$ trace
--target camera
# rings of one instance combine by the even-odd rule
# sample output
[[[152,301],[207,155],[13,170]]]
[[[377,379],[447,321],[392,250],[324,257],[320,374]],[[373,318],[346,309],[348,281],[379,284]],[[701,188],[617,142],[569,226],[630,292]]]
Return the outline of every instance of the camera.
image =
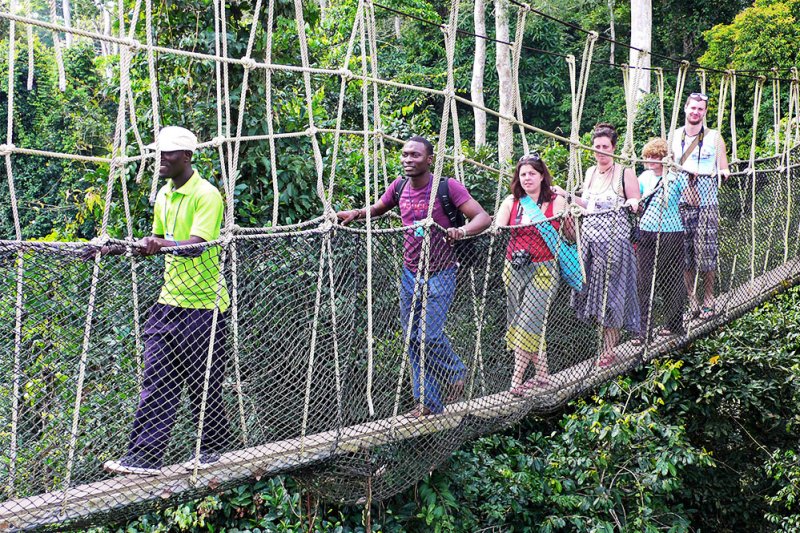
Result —
[[[530,264],[531,260],[531,254],[526,250],[517,250],[512,253],[511,260],[511,266],[515,269],[520,269]]]

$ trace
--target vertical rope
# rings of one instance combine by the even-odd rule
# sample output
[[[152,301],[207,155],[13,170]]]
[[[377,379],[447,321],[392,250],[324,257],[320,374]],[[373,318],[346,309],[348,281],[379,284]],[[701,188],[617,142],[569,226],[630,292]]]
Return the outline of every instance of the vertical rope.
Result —
[[[367,370],[366,397],[369,417],[375,416],[374,404],[372,395],[374,366],[373,309],[373,292],[372,251],[373,225],[371,210],[371,191],[372,181],[371,177],[370,148],[369,93],[369,88],[367,83],[361,82],[362,102],[362,124],[363,130],[362,149],[364,164],[364,175],[366,215],[366,228],[367,232],[366,251],[367,258],[366,267],[367,329],[366,333],[367,349]],[[366,78],[369,73],[367,63],[367,24],[365,15],[363,11],[363,2],[359,2],[357,13],[360,17],[354,25],[354,32],[356,25],[360,27],[360,42],[362,75]],[[340,114],[343,108],[343,91],[340,100]],[[342,77],[342,92],[345,87],[345,78]]]
[[[786,221],[784,231],[784,249],[783,262],[787,263],[789,254],[789,239],[791,222],[792,192],[791,182],[792,175],[791,168],[792,164],[791,157],[791,141],[792,119],[795,109],[796,101],[795,96],[797,89],[798,81],[796,68],[792,72],[792,77],[789,88],[789,92],[788,107],[786,117],[786,124],[784,136],[784,149],[783,164],[785,169],[786,177],[787,196],[786,203]]]
[[[272,217],[271,222],[272,226],[278,226],[278,219],[280,195],[277,173],[276,146],[274,135],[274,112],[272,106],[272,68],[265,68],[265,112],[267,123],[267,130],[269,146],[270,162],[270,174],[272,187],[273,199]],[[274,18],[274,6],[275,0],[270,0],[268,4],[268,10],[266,30],[266,38],[265,61],[268,65],[272,63],[273,30]]]
[[[309,70],[310,66],[307,41],[305,31],[302,0],[294,0],[296,29],[297,29],[301,55],[301,64],[303,68],[303,78],[306,100],[306,110],[308,117],[309,125],[308,132],[311,142],[317,177],[317,193],[323,204],[325,214],[329,216],[333,213],[330,196],[326,195],[323,180],[323,169],[322,156],[317,136],[317,130],[314,119],[312,94],[311,79]]]
[[[66,490],[70,485],[76,450],[83,392],[92,328],[92,320],[95,308],[97,287],[101,257],[99,249],[95,256],[92,273],[89,298],[87,308],[78,374],[69,443],[66,470],[64,477],[62,507],[66,506],[68,495]],[[110,166],[105,195],[100,235],[102,239],[108,239],[108,225],[116,173],[120,170],[123,161],[122,152],[124,141],[127,105],[125,101],[128,88],[124,83],[129,83],[129,78],[122,76],[120,80],[119,101],[114,138],[112,145],[113,158]],[[120,71],[130,71],[130,54],[122,54],[120,58]]]
[[[772,70],[775,76],[772,80],[773,127],[775,148],[774,155],[778,156],[781,150],[780,133],[781,114],[780,95],[781,91],[780,80],[778,77],[778,69],[774,67]]]
[[[662,138],[666,139],[667,136],[666,131],[665,108],[665,95],[664,76],[662,67],[654,69],[656,74],[656,78],[659,101],[660,134]]]
[[[667,143],[669,151],[670,159],[674,158],[672,150],[672,142],[677,123],[678,117],[681,107],[683,91],[688,70],[690,65],[688,61],[683,61],[678,70],[676,80],[676,85],[673,103],[672,114],[670,122],[669,134]]]
[[[750,257],[751,285],[755,278],[755,254],[756,240],[755,229],[756,181],[755,159],[757,144],[757,131],[763,88],[766,78],[762,76],[756,80],[754,90],[753,116],[751,144],[748,170],[751,180],[751,259]]]
[[[632,82],[628,84],[626,95],[626,130],[622,153],[623,158],[629,161],[635,158],[634,147],[634,126],[638,108],[638,94],[643,68],[644,59],[649,55],[646,51],[639,51],[637,55],[637,63],[634,69],[634,73]],[[624,79],[627,80],[628,69],[624,69],[623,72],[625,74]]]
[[[730,85],[730,75],[726,73],[722,75],[720,82],[719,96],[717,112],[717,124],[716,128],[721,135],[722,130],[722,126],[726,109],[726,103],[729,85]]]
[[[148,74],[150,82],[150,91],[154,138],[156,146],[154,157],[155,164],[154,165],[149,198],[151,205],[155,202],[159,179],[159,164],[161,152],[158,140],[160,129],[160,123],[159,98],[157,82],[157,76],[155,62],[153,32],[154,23],[152,9],[152,0],[145,0],[145,28],[147,48],[147,52]]]
[[[519,83],[519,68],[526,18],[528,12],[530,7],[525,5],[519,8],[515,33],[515,38],[512,49],[512,75],[513,93],[512,98],[523,148],[523,154],[529,153],[529,149],[526,132],[524,126],[524,121]]]
[[[305,439],[307,430],[310,407],[310,399],[315,359],[319,320],[321,308],[321,304],[324,268],[326,263],[325,259],[327,244],[324,238],[320,249],[314,309],[314,316],[312,324],[312,331],[304,392],[304,401],[301,428],[300,454],[305,453]]]
[[[211,329],[209,337],[209,343],[207,352],[200,409],[193,458],[192,457],[193,466],[190,478],[190,484],[196,484],[200,462],[201,444],[205,421],[210,383],[211,368],[213,363],[215,343],[220,312],[220,303],[222,295],[222,288],[225,282],[224,277],[224,265],[227,258],[228,246],[224,245],[220,255],[220,259],[215,302],[212,317]],[[221,161],[221,167],[225,168],[224,161]],[[230,240],[230,236],[226,235],[226,240]]]
[[[731,101],[730,104],[730,118],[731,148],[732,155],[731,162],[734,163],[738,161],[738,136],[736,130],[736,115],[735,111],[737,78],[735,70],[730,70],[730,96]]]
[[[572,190],[578,186],[582,178],[582,165],[578,149],[580,134],[580,127],[591,65],[595,44],[600,35],[596,32],[590,32],[587,36],[582,57],[581,68],[576,81],[576,68],[574,56],[568,56],[567,61],[569,69],[571,90],[571,113],[572,117],[570,133],[570,153],[567,189]]]
[[[16,289],[15,312],[14,341],[14,357],[12,375],[11,432],[9,447],[9,457],[7,493],[10,499],[15,494],[16,468],[17,459],[21,369],[21,355],[23,312],[24,301],[23,296],[24,255],[22,249],[18,247],[16,263]],[[21,241],[22,237],[11,157],[13,146],[13,128],[15,84],[15,53],[16,29],[14,20],[9,20],[8,68],[7,119],[6,145],[1,147],[0,150],[4,155],[15,234],[17,241]]]

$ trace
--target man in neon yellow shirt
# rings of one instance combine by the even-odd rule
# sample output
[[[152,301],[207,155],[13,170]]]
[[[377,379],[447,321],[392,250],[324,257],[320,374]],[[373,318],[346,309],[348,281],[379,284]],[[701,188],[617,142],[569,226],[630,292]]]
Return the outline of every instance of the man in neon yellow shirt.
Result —
[[[182,388],[186,383],[195,424],[198,425],[204,405],[203,425],[199,457],[194,457],[185,464],[186,468],[206,467],[217,461],[230,439],[228,422],[222,396],[222,384],[227,360],[225,352],[226,323],[225,314],[230,301],[224,278],[220,279],[219,246],[201,246],[186,251],[167,254],[165,260],[164,283],[157,303],[151,308],[144,330],[145,345],[143,382],[127,453],[122,459],[105,462],[104,467],[107,471],[126,474],[158,474],[176,417]],[[167,247],[202,244],[218,239],[223,216],[223,203],[219,190],[193,170],[191,161],[198,139],[187,129],[171,126],[161,129],[158,140],[161,149],[160,176],[168,179],[156,197],[152,235],[139,240],[138,254],[147,256],[155,254]],[[205,403],[203,399],[207,363],[212,342],[211,365]],[[102,248],[101,253],[112,255],[125,252],[121,246]],[[218,308],[216,330],[212,333],[215,308]]]

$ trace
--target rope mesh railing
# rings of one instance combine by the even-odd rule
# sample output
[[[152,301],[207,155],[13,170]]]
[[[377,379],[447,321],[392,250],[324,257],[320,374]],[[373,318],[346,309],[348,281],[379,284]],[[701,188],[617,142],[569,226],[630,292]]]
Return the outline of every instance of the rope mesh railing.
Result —
[[[506,173],[463,156],[457,104],[471,103],[455,93],[454,62],[458,2],[454,1],[444,36],[448,67],[447,86],[439,90],[378,78],[377,29],[372,1],[360,1],[344,64],[325,69],[311,62],[303,29],[298,32],[302,65],[272,65],[273,1],[267,2],[266,56],[262,64],[249,57],[258,28],[254,17],[245,58],[228,56],[224,3],[213,2],[216,34],[214,54],[169,49],[153,42],[151,1],[145,0],[146,44],[134,40],[142,2],[136,2],[130,27],[116,38],[6,13],[13,44],[15,23],[120,45],[120,103],[113,137],[114,157],[78,156],[14,145],[14,90],[10,91],[7,142],[1,147],[13,208],[16,235],[0,244],[0,444],[0,529],[66,528],[127,517],[267,475],[290,471],[307,487],[335,501],[362,502],[389,497],[414,483],[470,438],[503,428],[529,414],[546,414],[637,365],[680,348],[796,282],[799,273],[798,148],[791,148],[792,124],[787,122],[783,152],[776,135],[775,156],[756,159],[754,136],[749,161],[732,163],[730,179],[704,178],[698,187],[719,187],[717,208],[695,213],[685,208],[679,231],[672,226],[631,239],[638,216],[621,207],[590,215],[571,204],[566,213],[527,226],[496,219],[487,231],[465,239],[473,244],[450,274],[442,276],[446,236],[427,204],[422,259],[410,266],[404,251],[415,229],[401,227],[396,217],[371,217],[348,226],[331,223],[338,162],[347,147],[358,145],[363,155],[366,200],[373,201],[388,182],[386,141],[398,141],[382,129],[380,107],[383,90],[417,91],[441,102],[441,136],[434,175],[440,177],[447,158],[459,180],[470,184],[470,170],[497,175],[497,208],[507,181]],[[130,127],[140,151],[142,143],[131,85],[131,57],[146,55],[155,131],[159,129],[155,51],[213,63],[217,102],[217,137],[199,145],[218,161],[227,203],[223,235],[212,242],[166,249],[152,259],[139,258],[135,242],[110,240],[107,231],[117,172],[121,179],[127,237],[133,238],[125,176],[131,163],[139,163],[137,183],[157,156],[127,155],[125,132]],[[86,255],[86,243],[23,241],[16,205],[14,161],[24,157],[70,159],[87,164],[110,163],[102,228],[95,244],[127,246],[127,256]],[[320,218],[279,227],[277,139],[306,139],[313,170],[306,183],[319,196]],[[238,228],[233,201],[242,145],[267,143],[273,201],[270,228]],[[513,117],[485,111],[518,127],[525,147],[527,132],[541,133],[571,149],[564,181],[574,190],[582,177],[580,126],[596,34],[590,34],[581,60],[567,56],[573,104],[569,139],[524,123],[517,90]],[[230,78],[234,69],[244,69],[244,84],[260,68],[266,80],[267,135],[242,135],[243,113],[232,126]],[[576,292],[559,278],[559,255],[531,256],[529,237],[551,223],[559,228],[559,239],[576,240],[584,289]],[[273,76],[285,81],[294,75],[308,121],[304,131],[281,131],[271,115]],[[178,313],[155,307],[164,283],[165,262],[178,291],[189,286],[215,303],[212,314]],[[313,86],[321,75],[341,78],[334,129],[314,121]],[[704,276],[686,276],[688,252],[701,270],[714,272],[713,309],[698,317],[688,296],[689,290],[702,294]],[[113,477],[102,466],[127,451],[135,450],[157,473]],[[672,179],[653,194],[649,209],[663,201],[669,187],[690,187],[678,165],[668,164]],[[347,83],[361,82],[362,116],[343,113]],[[688,64],[679,70],[669,138],[676,129]],[[735,148],[735,74],[722,81],[729,94]],[[663,77],[659,75],[661,131],[666,136]],[[408,415],[420,402],[436,407],[426,417]],[[623,164],[633,164],[633,138],[627,136]],[[197,453],[219,452],[219,460],[202,465]],[[788,117],[797,112],[796,86],[792,83]],[[780,133],[780,99],[774,99],[775,130]],[[295,22],[303,28],[302,2],[295,1]],[[686,230],[703,236],[686,249]],[[636,106],[630,95],[627,111],[631,130]],[[9,85],[13,85],[14,46],[10,47]],[[358,57],[361,73],[346,70]],[[141,185],[154,197],[156,182]],[[636,87],[641,68],[636,68],[630,86]],[[515,42],[514,62],[519,62],[520,42]],[[356,145],[343,137],[363,135]]]

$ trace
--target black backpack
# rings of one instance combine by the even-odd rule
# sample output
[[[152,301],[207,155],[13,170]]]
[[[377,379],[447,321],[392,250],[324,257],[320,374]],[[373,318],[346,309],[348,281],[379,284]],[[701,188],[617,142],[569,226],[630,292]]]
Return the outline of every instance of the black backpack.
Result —
[[[485,263],[485,253],[483,239],[475,238],[469,238],[456,241],[454,248],[455,255],[460,266],[470,268],[480,266]],[[441,177],[437,191],[437,196],[444,211],[453,227],[460,227],[466,224],[466,219],[464,215],[453,203],[450,197],[448,184],[450,178]],[[403,190],[409,180],[405,177],[394,187],[393,196],[394,201],[399,207],[399,201]],[[484,259],[483,264],[480,259]]]

